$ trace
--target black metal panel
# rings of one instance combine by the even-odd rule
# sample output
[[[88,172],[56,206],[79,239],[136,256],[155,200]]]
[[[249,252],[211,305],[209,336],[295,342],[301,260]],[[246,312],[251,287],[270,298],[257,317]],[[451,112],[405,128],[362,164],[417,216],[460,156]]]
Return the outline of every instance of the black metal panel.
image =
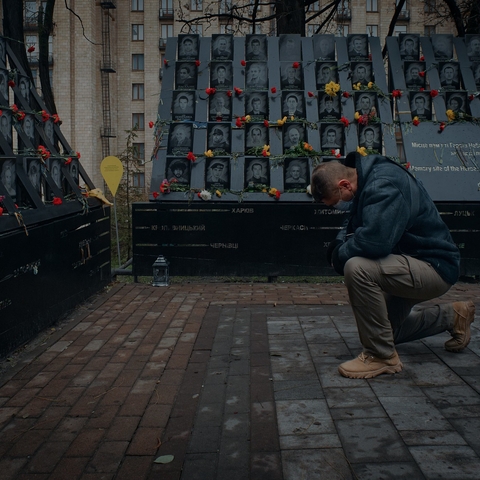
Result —
[[[28,237],[22,229],[2,235],[0,241],[0,356],[3,356],[31,338],[41,330],[50,325],[80,302],[100,289],[110,281],[111,274],[110,251],[110,208],[98,208],[87,215],[76,214],[69,217],[29,228]]]

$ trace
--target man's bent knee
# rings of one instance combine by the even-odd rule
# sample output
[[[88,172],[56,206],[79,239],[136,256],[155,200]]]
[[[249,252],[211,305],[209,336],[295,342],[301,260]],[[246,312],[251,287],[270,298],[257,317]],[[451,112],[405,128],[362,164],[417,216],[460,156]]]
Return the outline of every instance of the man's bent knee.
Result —
[[[362,257],[351,257],[346,263],[344,269],[344,275],[345,283],[347,286],[352,283],[359,280],[363,281],[368,280],[369,272],[372,272],[378,268],[378,263],[374,260]]]

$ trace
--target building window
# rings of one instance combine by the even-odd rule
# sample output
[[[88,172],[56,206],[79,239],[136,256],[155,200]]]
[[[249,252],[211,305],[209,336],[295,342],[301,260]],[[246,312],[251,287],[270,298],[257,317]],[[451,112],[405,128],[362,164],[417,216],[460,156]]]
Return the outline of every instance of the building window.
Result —
[[[145,159],[145,144],[143,143],[133,143],[133,147],[134,155],[140,163],[144,163]]]
[[[261,24],[255,24],[255,26],[251,25],[249,27],[249,33],[252,34],[260,34],[262,33]]]
[[[436,0],[425,0],[424,7],[424,12],[427,13],[434,13],[436,10]]]
[[[435,34],[435,26],[429,26],[425,25],[424,28],[424,35],[430,37]]]
[[[376,25],[367,25],[366,28],[366,32],[369,36],[373,36],[377,37],[378,35],[378,26]]]
[[[203,32],[203,27],[202,25],[194,24],[195,25],[191,25],[191,33],[200,35],[201,37]]]
[[[37,84],[38,80],[37,81],[38,75],[38,73],[36,69],[31,69],[33,82],[34,87],[37,88]]]
[[[191,0],[191,5],[190,10],[193,11],[201,11],[203,8],[203,1],[201,0]]]
[[[143,71],[144,69],[144,55],[142,54],[133,54],[132,57],[132,70],[137,71]]]
[[[145,186],[145,174],[142,172],[134,172],[133,175],[133,187],[144,188]]]
[[[311,37],[314,35],[315,35],[319,28],[319,25],[317,24],[310,24],[308,25],[307,26],[307,37]]]
[[[349,25],[338,25],[337,28],[336,36],[345,37],[349,34]]]
[[[163,17],[169,15],[173,15],[173,0],[162,0],[161,3],[160,13],[160,17]]]
[[[168,37],[173,37],[173,25],[169,24],[164,24],[162,25],[161,26],[161,37],[165,39],[170,38]]]
[[[366,5],[366,11],[369,12],[377,12],[378,10],[377,0],[367,0]]]
[[[142,24],[133,24],[132,27],[132,41],[143,41],[144,39],[144,25]]]
[[[224,14],[229,13],[232,7],[232,3],[231,0],[221,0],[219,6],[219,12],[220,14]]]
[[[135,128],[139,130],[144,130],[144,113],[133,113],[132,116],[132,128]]]
[[[234,29],[232,25],[220,25],[220,33],[223,34],[232,34],[234,33]]]
[[[25,38],[25,46],[27,50],[27,57],[29,62],[39,61],[38,60],[38,55],[37,36],[35,35],[26,35]],[[32,52],[28,52],[28,49],[33,46],[34,47],[34,51]]]
[[[35,1],[26,1],[25,4],[25,25],[29,26],[30,25],[37,25],[38,15],[37,2]]]
[[[132,4],[131,9],[133,11],[144,11],[144,0],[132,0]]]
[[[393,34],[394,36],[398,36],[401,32],[401,34],[407,33],[407,29],[406,25],[396,25],[394,28]]]
[[[315,1],[312,5],[311,3],[311,10],[315,11],[319,11],[320,9],[320,3],[319,1]]]
[[[252,14],[254,10],[256,0],[249,0],[250,5],[249,9],[249,13]],[[259,1],[257,5],[257,12],[261,11],[261,0],[259,0]]]
[[[138,84],[132,84],[132,100],[144,100],[144,85],[145,84],[142,83]]]

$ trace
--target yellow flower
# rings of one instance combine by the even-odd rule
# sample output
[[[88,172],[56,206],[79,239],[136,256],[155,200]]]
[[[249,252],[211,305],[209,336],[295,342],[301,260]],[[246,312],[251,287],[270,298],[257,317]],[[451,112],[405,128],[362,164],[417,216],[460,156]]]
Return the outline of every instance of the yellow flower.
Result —
[[[324,90],[327,95],[332,96],[336,96],[337,93],[340,89],[340,85],[332,81],[325,85],[325,89]]]
[[[274,196],[275,196],[275,195],[277,191],[277,189],[273,187],[268,191],[268,193],[269,195]]]
[[[215,193],[217,197],[221,197],[222,195],[222,193],[218,190],[216,190]]]
[[[205,156],[210,158],[215,156],[214,155],[214,154],[210,148],[208,151],[204,152],[204,154]]]
[[[374,83],[370,81],[367,86],[368,86],[369,89],[373,88]]]
[[[357,147],[357,150],[356,151],[363,156],[367,156],[367,152],[365,147]]]
[[[290,118],[291,121],[294,121],[295,117],[292,115]]]
[[[313,149],[313,147],[309,144],[307,142],[303,142],[303,147],[305,150],[312,151]]]
[[[245,117],[245,121],[246,123],[250,122],[251,118],[251,117],[250,115],[246,115]]]
[[[451,121],[455,120],[456,116],[455,112],[453,110],[449,109],[446,112],[447,118],[448,116],[449,121]]]
[[[285,115],[281,120],[277,120],[277,125],[279,126],[283,126],[287,120],[287,118]]]
[[[268,191],[266,189],[262,189],[262,193],[266,193]]]
[[[359,112],[357,112],[359,111],[355,112],[354,117],[355,120],[358,120],[360,117],[361,116]]]
[[[263,151],[264,150],[268,152],[270,150],[270,146],[268,145],[264,145],[263,147]]]

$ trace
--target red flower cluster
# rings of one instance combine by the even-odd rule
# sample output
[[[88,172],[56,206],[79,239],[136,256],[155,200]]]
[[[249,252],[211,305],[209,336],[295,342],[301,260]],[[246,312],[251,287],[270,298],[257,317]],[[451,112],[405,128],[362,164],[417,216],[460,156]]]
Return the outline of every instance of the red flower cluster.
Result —
[[[54,197],[53,200],[53,205],[61,205],[63,202],[61,198],[59,197]]]
[[[364,125],[368,125],[369,121],[369,116],[368,114],[364,114],[359,117],[357,121],[358,121],[359,124]]]
[[[430,91],[430,96],[433,98],[437,96],[438,96],[439,93],[438,90],[433,89],[433,90]]]
[[[396,89],[392,91],[392,96],[395,98],[399,98],[403,95],[402,94],[401,90]]]
[[[211,95],[215,94],[216,90],[216,89],[212,87],[209,87],[205,89],[205,91],[207,95]]]
[[[334,149],[332,149],[331,152],[331,154],[335,156],[336,158],[340,158],[341,156],[341,154]]]
[[[342,94],[342,95],[344,98],[348,98],[350,97],[350,93],[346,91],[345,90]]]
[[[45,146],[41,145],[39,145],[37,149],[37,153],[41,156],[43,160],[50,158],[51,154],[46,148]]]
[[[23,119],[24,119],[26,115],[25,116],[25,112],[21,111],[18,111],[16,115],[17,120],[19,121],[23,121]]]
[[[16,114],[19,110],[17,105],[15,104],[13,104],[11,108],[13,113]]]
[[[189,161],[194,162],[195,162],[196,158],[197,157],[193,154],[194,153],[190,151],[190,153],[189,151],[186,157]]]
[[[246,61],[242,59],[240,63],[241,63],[241,66],[246,66]]]
[[[226,93],[228,97],[231,97],[232,95],[232,91],[230,90],[229,89]]]
[[[16,84],[15,83],[13,80],[9,80],[8,82],[8,86],[13,87],[11,88],[15,87]]]
[[[348,127],[350,122],[349,121],[345,116],[342,116],[340,119],[340,120],[344,126],[344,127]]]
[[[313,92],[309,91],[307,93],[308,97],[312,98],[316,96],[315,95]]]
[[[292,68],[298,69],[300,67],[300,63],[298,62],[293,62],[292,66],[294,67]]]
[[[242,127],[243,123],[242,125],[242,121],[240,117],[237,117],[235,124],[238,128]]]
[[[29,53],[31,53],[35,51],[35,46],[33,45],[31,46],[27,49],[28,54]]]
[[[196,61],[195,59],[195,64],[198,68],[201,64],[201,61],[197,59]]]
[[[234,87],[234,91],[236,95],[241,95],[243,93],[242,89],[238,88],[239,87]]]
[[[275,94],[277,91],[276,87],[271,87],[271,89],[270,89],[272,94]]]
[[[152,122],[151,120],[149,123],[149,128],[153,128],[154,124],[153,120]]]
[[[49,120],[50,118],[50,114],[44,110],[43,110],[40,112],[42,117],[42,121],[45,122]]]
[[[160,191],[162,194],[166,194],[170,193],[170,184],[167,179],[164,179],[160,185]],[[158,198],[155,196],[154,194],[154,198]],[[155,191],[154,193],[156,193]]]
[[[60,122],[60,118],[59,118],[58,114],[53,114],[52,117],[54,123],[56,124]]]
[[[268,128],[269,126],[269,121],[265,119],[263,122],[264,126]]]

